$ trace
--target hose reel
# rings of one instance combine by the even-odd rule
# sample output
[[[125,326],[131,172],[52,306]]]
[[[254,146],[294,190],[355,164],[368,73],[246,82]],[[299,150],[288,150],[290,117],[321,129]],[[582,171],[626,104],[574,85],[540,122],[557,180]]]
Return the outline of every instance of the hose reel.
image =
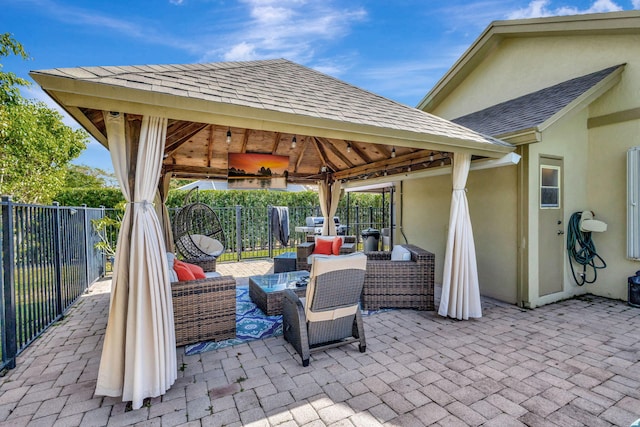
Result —
[[[573,278],[578,286],[582,286],[586,283],[594,283],[597,278],[597,270],[606,268],[606,263],[603,259],[596,251],[595,245],[591,236],[592,232],[604,232],[607,228],[607,224],[601,221],[595,220],[593,212],[589,211],[575,212],[569,220],[567,235],[567,250]],[[583,266],[582,271],[576,274],[573,263],[575,262]],[[593,279],[587,279],[587,267],[593,268]]]

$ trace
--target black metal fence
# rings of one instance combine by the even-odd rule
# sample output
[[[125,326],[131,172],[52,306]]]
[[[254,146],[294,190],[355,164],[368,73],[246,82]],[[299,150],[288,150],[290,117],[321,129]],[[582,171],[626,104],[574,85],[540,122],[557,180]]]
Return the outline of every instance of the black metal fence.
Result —
[[[3,196],[0,203],[0,240],[2,272],[0,276],[0,343],[1,357],[0,370],[15,367],[15,357],[51,325],[62,317],[68,309],[92,283],[104,275],[110,264],[104,253],[95,247],[101,240],[108,242],[113,249],[117,245],[117,226],[106,227],[97,232],[92,222],[106,217],[117,218],[121,213],[113,209],[78,207],[44,206],[15,203]],[[294,232],[295,227],[304,225],[307,216],[321,216],[319,207],[289,207],[289,219],[290,237],[287,246],[280,243],[270,232],[270,207],[255,208],[235,207],[213,207],[221,222],[226,235],[225,253],[219,258],[220,262],[273,257],[292,248],[307,239],[305,233]],[[356,235],[360,241],[360,231],[370,227],[381,229],[389,223],[387,209],[354,206],[341,209],[336,213],[342,224],[348,226],[347,234]]]
[[[60,319],[77,298],[96,280],[104,274],[105,259],[95,247],[100,238],[91,225],[91,221],[104,216],[104,210],[84,207],[39,206],[14,203],[7,197],[2,197],[0,204],[0,236],[2,252],[2,274],[0,278],[2,303],[0,317],[1,350],[2,358],[0,369],[15,367],[15,357],[52,324]]]
[[[304,226],[306,217],[311,216],[321,216],[319,207],[288,207],[289,215],[289,244],[285,246],[270,234],[270,218],[269,207],[251,208],[236,206],[223,208],[212,207],[218,216],[225,232],[225,252],[218,261],[239,261],[245,259],[251,259],[272,257],[293,248],[298,244],[306,240],[306,233],[295,232],[295,226]],[[355,235],[360,243],[362,230],[369,228],[381,229],[389,226],[388,208],[366,207],[352,206],[354,207],[339,209],[336,213],[342,224],[347,226],[347,234]]]

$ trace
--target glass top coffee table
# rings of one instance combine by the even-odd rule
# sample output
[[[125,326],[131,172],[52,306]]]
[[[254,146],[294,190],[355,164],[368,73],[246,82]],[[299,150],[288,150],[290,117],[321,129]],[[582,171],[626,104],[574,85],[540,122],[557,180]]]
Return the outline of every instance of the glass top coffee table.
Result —
[[[292,289],[300,297],[304,297],[309,276],[309,271],[295,271],[288,272],[249,277],[249,294],[251,299],[265,314],[270,316],[282,314],[282,301],[285,289]]]

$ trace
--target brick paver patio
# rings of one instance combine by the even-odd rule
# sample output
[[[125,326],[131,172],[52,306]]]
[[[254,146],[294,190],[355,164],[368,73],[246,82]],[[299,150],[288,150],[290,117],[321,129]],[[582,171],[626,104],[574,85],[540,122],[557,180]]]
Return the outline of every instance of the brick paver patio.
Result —
[[[188,425],[193,426],[418,426],[429,425],[520,426],[627,426],[640,417],[640,310],[620,301],[588,296],[530,310],[483,299],[484,318],[478,320],[456,321],[439,317],[435,312],[395,310],[364,317],[368,352],[360,354],[355,345],[313,354],[309,368],[303,368],[297,355],[281,336],[188,357],[178,348],[179,378],[165,396],[152,399],[141,410],[127,411],[127,405],[115,398],[93,396],[108,311],[110,280],[95,283],[62,321],[55,325],[18,357],[17,367],[0,379],[0,425],[74,426],[125,425],[156,426]],[[218,270],[239,277],[268,272],[272,265],[268,260],[235,264],[220,264]]]

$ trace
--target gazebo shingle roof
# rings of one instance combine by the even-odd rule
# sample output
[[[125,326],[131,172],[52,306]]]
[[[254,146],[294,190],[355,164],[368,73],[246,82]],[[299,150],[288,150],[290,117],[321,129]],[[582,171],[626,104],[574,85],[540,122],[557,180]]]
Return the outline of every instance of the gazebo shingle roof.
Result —
[[[408,131],[428,133],[500,146],[511,146],[502,141],[482,135],[446,120],[361,89],[311,69],[283,59],[256,61],[195,64],[88,67],[51,69],[34,72],[60,77],[177,96],[306,116]]]

